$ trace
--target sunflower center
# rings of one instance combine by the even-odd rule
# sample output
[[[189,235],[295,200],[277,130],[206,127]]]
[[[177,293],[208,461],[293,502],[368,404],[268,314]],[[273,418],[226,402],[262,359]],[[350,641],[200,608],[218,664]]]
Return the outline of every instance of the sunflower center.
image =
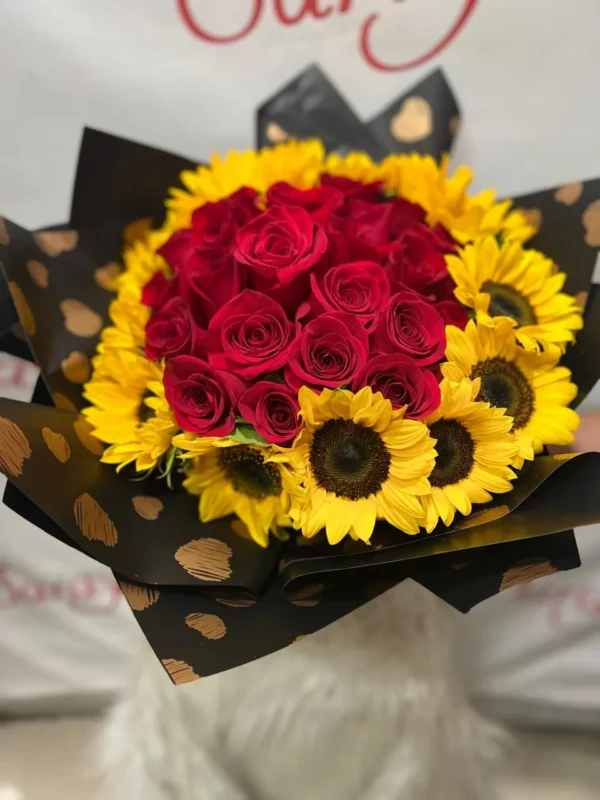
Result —
[[[507,414],[514,418],[513,429],[520,429],[526,426],[534,412],[534,394],[524,374],[515,364],[500,357],[493,357],[475,365],[471,374],[472,379],[481,378],[481,388],[477,399],[490,403],[490,405],[507,409]]]
[[[365,498],[377,493],[388,478],[391,457],[380,436],[375,430],[349,420],[339,418],[329,420],[315,432],[310,454],[310,460],[312,471],[319,486],[336,496],[354,500]]]
[[[492,317],[501,316],[506,316],[512,318],[520,326],[537,324],[537,317],[528,299],[510,285],[489,281],[485,281],[481,287],[481,291],[490,294],[490,301],[489,312]]]
[[[279,471],[275,464],[265,463],[262,455],[258,451],[244,445],[227,448],[223,448],[218,455],[219,464],[230,481],[235,490],[256,499],[263,499],[269,496],[280,495],[282,488],[282,483]]]
[[[436,441],[437,456],[434,468],[429,478],[431,486],[440,487],[455,484],[468,477],[474,464],[475,444],[473,439],[467,428],[456,419],[443,419],[432,424],[430,428],[431,435]]]

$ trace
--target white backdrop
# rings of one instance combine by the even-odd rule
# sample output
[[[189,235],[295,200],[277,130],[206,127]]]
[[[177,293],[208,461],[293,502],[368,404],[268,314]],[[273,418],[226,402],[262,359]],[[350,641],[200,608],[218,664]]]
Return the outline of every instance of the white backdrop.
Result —
[[[0,0],[0,213],[30,227],[66,219],[80,133],[85,124],[201,159],[212,151],[253,145],[253,107],[314,60],[322,66],[362,117],[369,117],[436,66],[443,65],[464,110],[464,122],[454,159],[474,166],[477,186],[494,185],[505,195],[600,175],[600,94],[598,90],[600,11],[599,0],[402,0],[101,0]],[[492,599],[467,618],[465,649],[474,687],[481,697],[523,712],[526,699],[532,706],[582,716],[600,710],[600,533],[593,529],[579,536],[586,567]],[[99,635],[80,648],[79,682],[99,680],[104,670],[86,671],[85,657],[98,664],[97,648],[103,648],[102,665],[114,665],[128,648]],[[20,640],[13,639],[13,675],[25,675],[20,647],[53,624],[28,608]],[[69,632],[79,637],[83,625],[79,614],[63,616],[64,630],[55,632],[51,646],[63,647]],[[17,536],[41,536],[16,525],[0,510],[1,528],[13,531],[11,565],[17,560]],[[77,557],[78,565],[58,570],[65,581],[88,570],[88,562]],[[111,622],[100,615],[95,629],[88,615],[84,629],[101,634]],[[5,670],[0,692],[16,684]],[[37,665],[37,675],[53,675],[51,666]],[[48,682],[48,692],[59,692],[62,680]],[[450,40],[431,58],[428,54],[444,39]],[[237,39],[229,44],[208,41],[219,37]],[[123,643],[129,630],[128,619],[122,622]],[[423,62],[417,67],[397,69],[412,61]]]
[[[597,88],[600,5],[597,0],[401,0],[126,0],[0,0],[0,206],[6,215],[33,227],[66,217],[74,162],[82,127],[86,124],[199,158],[211,151],[252,145],[254,105],[313,61],[318,61],[362,116],[370,116],[438,64],[444,66],[464,107],[465,123],[456,157],[476,168],[478,185],[495,184],[502,193],[513,193],[600,174],[600,94]],[[448,34],[454,20],[470,5],[473,10],[457,35],[439,55],[418,68],[388,73],[370,66],[359,46],[360,33],[370,14],[379,14],[369,38],[370,52],[384,63],[399,64],[422,56]],[[208,34],[232,35],[240,32],[256,8],[261,12],[253,31],[230,45],[210,43],[193,34],[184,21],[181,9]],[[294,25],[283,25],[276,14],[296,14],[303,8],[332,11],[327,17],[316,19],[308,13]]]

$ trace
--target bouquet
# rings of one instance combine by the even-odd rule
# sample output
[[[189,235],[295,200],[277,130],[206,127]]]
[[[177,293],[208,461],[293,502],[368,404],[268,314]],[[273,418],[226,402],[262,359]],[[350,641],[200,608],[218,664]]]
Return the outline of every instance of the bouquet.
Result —
[[[598,378],[588,350],[600,323],[600,303],[590,287],[595,251],[600,242],[599,182],[575,183],[535,196],[531,204],[496,201],[493,190],[470,195],[471,171],[464,166],[451,173],[446,154],[459,122],[457,105],[439,71],[365,127],[322,75],[313,67],[259,110],[259,138],[270,145],[194,166],[170,155],[87,131],[80,157],[70,228],[30,233],[3,223],[4,262],[15,307],[44,376],[33,405],[0,403],[0,466],[13,484],[4,501],[52,534],[109,565],[174,682],[225,669],[276,649],[329,623],[405,577],[414,577],[463,610],[502,588],[578,563],[573,537],[563,529],[600,520],[600,505],[592,485],[600,470],[598,456],[547,455],[547,446],[571,446],[579,418],[574,408]],[[180,185],[166,191],[177,171]],[[162,192],[166,212],[157,216]]]

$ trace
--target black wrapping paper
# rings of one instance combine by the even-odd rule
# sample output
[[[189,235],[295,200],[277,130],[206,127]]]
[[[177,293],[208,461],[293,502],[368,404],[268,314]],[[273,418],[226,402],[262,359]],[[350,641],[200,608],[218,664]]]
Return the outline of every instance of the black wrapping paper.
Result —
[[[8,506],[52,535],[112,568],[143,630],[175,684],[227,669],[282,648],[340,618],[399,581],[410,576],[462,611],[510,586],[580,564],[571,527],[600,520],[600,454],[571,457],[542,456],[522,471],[514,490],[430,535],[409,537],[382,523],[374,534],[372,546],[350,542],[330,548],[320,536],[308,541],[294,534],[286,544],[274,540],[266,551],[247,539],[238,520],[226,519],[203,525],[198,521],[197,500],[183,492],[172,492],[157,480],[136,481],[99,461],[100,449],[80,414],[82,386],[102,327],[107,324],[110,278],[119,269],[123,227],[141,218],[160,219],[168,187],[176,183],[179,171],[196,166],[186,159],[87,129],[82,142],[69,228],[32,234],[7,220],[1,225],[0,256],[27,342],[43,374],[32,405],[0,400],[0,466],[11,481],[4,498]],[[365,126],[323,74],[313,66],[259,108],[257,118],[259,145],[293,137],[319,136],[331,152],[363,149],[376,159],[391,151],[428,153],[439,159],[450,148],[459,124],[458,105],[442,73],[437,71],[397,99]],[[535,243],[569,274],[568,288],[586,302],[586,327],[567,356],[582,398],[598,379],[600,360],[592,357],[600,332],[600,298],[590,283],[598,246],[595,204],[600,195],[600,181],[588,181],[523,197],[516,201],[540,227]]]

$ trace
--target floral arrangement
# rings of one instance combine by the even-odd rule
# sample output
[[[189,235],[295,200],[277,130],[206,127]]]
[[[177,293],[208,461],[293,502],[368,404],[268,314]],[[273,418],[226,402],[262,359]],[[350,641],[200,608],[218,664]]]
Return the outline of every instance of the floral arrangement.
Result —
[[[349,536],[368,543],[379,519],[407,534],[430,532],[511,489],[520,469],[547,445],[570,445],[579,417],[569,406],[578,391],[560,359],[582,325],[582,312],[575,299],[561,291],[566,278],[544,254],[525,246],[535,229],[508,201],[496,202],[493,190],[470,196],[471,171],[463,166],[450,176],[447,161],[420,155],[390,155],[378,164],[365,154],[326,155],[320,141],[289,142],[257,152],[233,153],[180,175],[184,188],[171,189],[164,225],[141,236],[124,251],[124,270],[113,283],[117,296],[110,306],[111,327],[104,328],[83,395],[90,405],[83,410],[96,438],[107,445],[101,459],[136,477],[154,472],[199,497],[199,518],[204,523],[235,513],[259,546],[293,527],[307,540],[324,530],[331,545]]]

